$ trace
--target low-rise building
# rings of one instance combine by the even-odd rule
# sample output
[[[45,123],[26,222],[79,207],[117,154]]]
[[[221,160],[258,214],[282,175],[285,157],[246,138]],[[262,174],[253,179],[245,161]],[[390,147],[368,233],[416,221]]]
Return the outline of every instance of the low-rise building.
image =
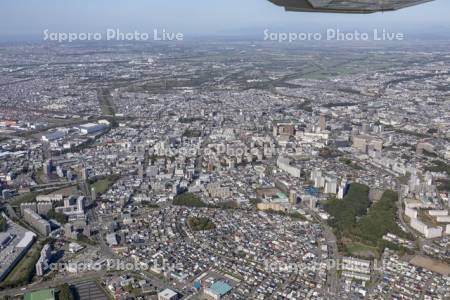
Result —
[[[178,293],[170,289],[166,289],[159,293],[158,294],[158,300],[178,300]]]

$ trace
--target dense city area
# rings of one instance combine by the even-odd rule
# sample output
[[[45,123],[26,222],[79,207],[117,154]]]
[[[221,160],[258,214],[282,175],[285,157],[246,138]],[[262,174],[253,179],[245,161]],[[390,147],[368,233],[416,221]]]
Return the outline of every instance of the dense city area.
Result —
[[[142,43],[0,44],[0,272],[0,299],[173,299],[407,299],[450,300],[450,48],[447,42],[362,43],[299,43],[283,44],[220,39],[215,41]]]

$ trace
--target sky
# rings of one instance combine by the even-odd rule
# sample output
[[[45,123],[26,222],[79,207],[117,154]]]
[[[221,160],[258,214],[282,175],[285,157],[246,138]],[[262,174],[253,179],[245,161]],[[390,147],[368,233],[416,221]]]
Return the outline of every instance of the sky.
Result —
[[[304,31],[313,28],[328,28],[357,29],[361,27],[395,29],[416,30],[424,34],[433,34],[437,31],[450,37],[450,0],[438,0],[418,6],[394,12],[380,13],[369,15],[351,15],[287,12],[266,0],[71,0],[0,0],[0,37],[31,36],[42,36],[45,28],[52,32],[99,32],[109,28],[118,28],[123,31],[143,31],[150,32],[157,28],[194,35],[243,35],[256,33],[263,29]]]

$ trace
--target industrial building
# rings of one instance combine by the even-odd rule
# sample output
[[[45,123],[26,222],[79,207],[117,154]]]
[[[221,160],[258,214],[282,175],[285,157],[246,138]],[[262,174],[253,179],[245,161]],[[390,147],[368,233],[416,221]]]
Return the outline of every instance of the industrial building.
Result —
[[[0,281],[2,281],[13,269],[17,264],[25,255],[28,251],[34,242],[36,236],[33,232],[29,231],[14,223],[5,216],[4,217],[8,223],[8,230],[5,232],[0,232]]]
[[[100,132],[107,128],[107,126],[103,124],[89,123],[88,124],[80,125],[79,127],[81,134],[86,134],[84,135],[91,134],[92,134]]]

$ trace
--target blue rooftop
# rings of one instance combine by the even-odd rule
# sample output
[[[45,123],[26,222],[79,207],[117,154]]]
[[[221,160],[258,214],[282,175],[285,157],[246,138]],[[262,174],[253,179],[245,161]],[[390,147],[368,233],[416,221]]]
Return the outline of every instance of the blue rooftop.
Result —
[[[319,190],[317,188],[310,186],[309,186],[305,188],[305,192],[309,194],[309,195],[313,195],[314,196],[319,194]]]
[[[226,283],[222,281],[218,281],[211,285],[211,286],[209,289],[214,293],[218,295],[222,296],[226,294],[233,289],[232,288],[232,287]]]
[[[199,290],[202,288],[201,283],[199,281],[195,281],[193,285],[193,288]]]

